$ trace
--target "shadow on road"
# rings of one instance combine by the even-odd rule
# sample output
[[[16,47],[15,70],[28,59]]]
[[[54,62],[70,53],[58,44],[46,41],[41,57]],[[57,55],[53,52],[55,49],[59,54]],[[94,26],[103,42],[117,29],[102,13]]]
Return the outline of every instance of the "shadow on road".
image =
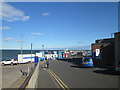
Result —
[[[79,65],[72,65],[69,67],[78,68],[93,68],[91,67],[86,67]]]
[[[82,61],[82,58],[80,57],[78,58],[67,58],[59,59],[57,60],[69,62],[75,65],[79,65],[77,66],[81,65]]]
[[[116,72],[112,70],[104,69],[106,70],[95,70],[92,72],[100,74],[113,75],[120,75],[120,73]]]
[[[72,63],[74,65],[69,66],[71,67],[76,68],[92,68],[90,67],[83,67],[81,63],[82,63],[82,58],[64,58],[62,59],[57,59],[60,61],[64,61]],[[120,75],[120,73],[113,71],[115,70],[103,69],[97,69],[99,70],[95,70],[92,72],[99,74],[113,75]]]
[[[60,61],[64,61],[72,63],[72,64],[74,64],[69,67],[78,68],[93,68],[91,67],[86,67],[82,66],[82,58],[80,57],[78,58],[67,58],[59,59]]]

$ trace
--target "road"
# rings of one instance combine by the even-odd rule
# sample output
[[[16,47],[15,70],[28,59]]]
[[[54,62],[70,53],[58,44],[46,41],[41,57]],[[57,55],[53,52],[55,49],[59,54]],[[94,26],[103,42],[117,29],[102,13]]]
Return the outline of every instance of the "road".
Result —
[[[62,86],[64,87],[66,85],[69,88],[118,88],[118,77],[120,76],[111,74],[106,70],[97,68],[83,68],[71,62],[66,61],[54,60],[52,61],[50,61],[50,65],[49,69],[41,68],[39,74],[37,88],[58,88]],[[61,81],[60,82],[56,82],[60,79]],[[57,79],[56,76],[59,78],[58,80],[55,79]],[[63,83],[61,86],[60,83],[63,82]],[[64,83],[65,85],[63,85]]]
[[[19,65],[15,65],[11,66],[11,65],[2,66],[2,88],[9,88],[15,81],[19,79],[19,78],[22,74],[21,75],[20,69],[24,71],[25,72],[29,72],[30,69],[28,69],[28,67],[31,68],[33,66],[30,64],[17,64]]]

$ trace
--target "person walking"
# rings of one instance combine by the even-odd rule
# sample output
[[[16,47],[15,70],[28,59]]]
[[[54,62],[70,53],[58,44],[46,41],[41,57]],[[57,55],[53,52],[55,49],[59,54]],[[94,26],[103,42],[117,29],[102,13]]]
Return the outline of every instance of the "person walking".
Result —
[[[46,60],[44,60],[41,62],[42,66],[40,67],[45,68],[46,68]]]
[[[49,66],[49,62],[50,61],[46,60],[46,66],[47,64],[46,68],[50,67]]]

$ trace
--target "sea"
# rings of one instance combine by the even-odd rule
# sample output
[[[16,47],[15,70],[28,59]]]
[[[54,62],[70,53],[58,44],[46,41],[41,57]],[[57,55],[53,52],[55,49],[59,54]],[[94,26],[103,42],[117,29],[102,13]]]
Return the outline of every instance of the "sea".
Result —
[[[3,60],[10,59],[14,58],[12,59],[17,59],[18,58],[18,54],[21,54],[21,50],[0,50],[0,61]],[[25,54],[31,54],[31,50],[23,50],[22,53]],[[38,53],[43,50],[32,50],[32,54]],[[45,50],[45,52],[49,52],[53,53],[53,51],[57,51],[58,53],[58,50]]]

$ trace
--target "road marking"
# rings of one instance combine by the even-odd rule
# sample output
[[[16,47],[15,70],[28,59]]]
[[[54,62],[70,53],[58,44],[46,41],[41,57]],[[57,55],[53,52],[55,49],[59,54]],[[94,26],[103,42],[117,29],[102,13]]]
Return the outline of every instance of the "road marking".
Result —
[[[54,74],[49,71],[48,72],[50,73],[60,86],[62,88],[65,90],[63,86],[57,79],[58,78],[55,78]]]
[[[47,71],[51,77],[53,81],[57,87],[58,88],[60,88],[60,86],[56,81],[51,73]]]
[[[46,68],[43,68],[43,70],[46,70]]]
[[[53,71],[49,70],[48,71],[54,78],[60,86],[62,89],[66,90],[70,90],[66,84],[65,86],[65,84]]]
[[[57,78],[65,87],[66,88],[68,88],[60,78],[52,71],[51,71]]]

